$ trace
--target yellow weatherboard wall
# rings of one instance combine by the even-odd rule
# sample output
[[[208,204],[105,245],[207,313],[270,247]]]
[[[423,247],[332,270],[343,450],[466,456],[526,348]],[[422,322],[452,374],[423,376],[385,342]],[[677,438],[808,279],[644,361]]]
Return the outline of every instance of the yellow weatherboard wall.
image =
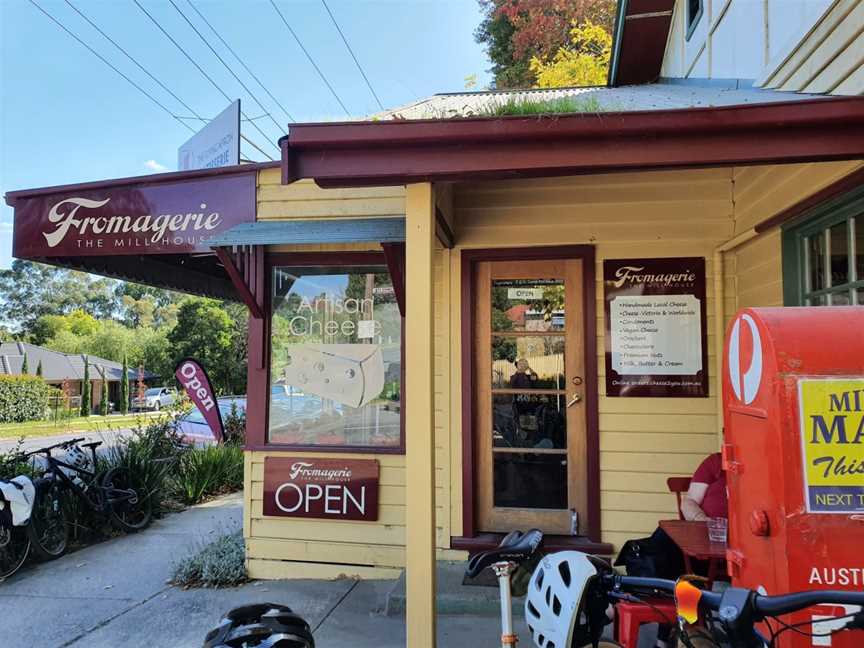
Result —
[[[433,365],[436,540],[439,558],[463,558],[464,552],[449,551],[450,537],[462,535],[462,453],[461,404],[468,385],[461,376],[461,250],[466,248],[572,244],[594,244],[597,253],[596,282],[602,540],[619,547],[624,540],[652,532],[658,520],[677,516],[675,500],[665,486],[668,475],[690,475],[703,457],[719,448],[714,259],[718,247],[863,165],[856,162],[650,172],[444,185],[434,187],[437,203],[455,232],[457,247],[450,251],[436,244],[432,252]],[[605,258],[705,256],[707,276],[707,334],[710,398],[608,398],[604,395],[602,262]],[[264,457],[297,454],[291,450],[246,452],[244,526],[250,575],[259,578],[363,576],[389,577],[405,564],[407,470],[404,455],[351,454],[352,458],[377,458],[381,464],[380,519],[376,522],[341,522],[262,516]],[[404,216],[406,188],[321,189],[308,180],[281,186],[278,168],[259,172],[258,219]],[[740,307],[782,305],[780,229],[775,228],[723,254],[723,323]],[[278,250],[376,249],[376,245],[356,244],[340,246],[280,246]],[[329,457],[346,455],[323,451],[305,456]]]

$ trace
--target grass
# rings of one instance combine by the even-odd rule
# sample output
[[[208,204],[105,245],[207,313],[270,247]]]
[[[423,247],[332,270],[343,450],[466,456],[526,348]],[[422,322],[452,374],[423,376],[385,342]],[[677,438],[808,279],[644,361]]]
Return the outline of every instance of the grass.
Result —
[[[171,582],[184,588],[195,587],[229,587],[238,585],[248,580],[245,565],[245,547],[241,530],[224,536],[208,544],[198,548],[197,552],[174,563]]]
[[[610,110],[609,106],[605,108],[596,97],[590,96],[588,97],[566,97],[549,100],[523,99],[511,98],[505,101],[494,102],[484,107],[480,113],[484,116],[494,117],[509,116],[538,116],[573,113],[597,113]]]
[[[144,421],[160,414],[159,412],[147,412],[124,415],[116,415],[81,417],[58,421],[33,421],[22,423],[6,424],[0,425],[0,439],[9,438],[50,436],[78,432],[93,432],[100,431],[110,428],[120,428],[133,427],[140,421]]]

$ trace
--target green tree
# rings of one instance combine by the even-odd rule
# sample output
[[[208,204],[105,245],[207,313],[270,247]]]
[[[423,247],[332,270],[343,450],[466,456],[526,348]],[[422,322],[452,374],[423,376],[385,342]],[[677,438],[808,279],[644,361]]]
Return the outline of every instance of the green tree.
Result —
[[[237,316],[243,308],[235,304],[224,304],[212,299],[189,298],[180,305],[177,324],[168,335],[169,345],[172,351],[171,359],[174,364],[184,357],[194,357],[207,369],[216,390],[221,393],[245,393],[246,359],[244,338],[246,327]]]
[[[91,408],[91,388],[89,374],[89,360],[86,355],[84,358],[84,368],[81,395],[81,416],[89,416]]]
[[[533,86],[536,82],[536,76],[530,65],[532,58],[551,59],[559,49],[569,45],[571,25],[590,21],[602,27],[607,33],[611,33],[614,21],[616,4],[615,0],[479,0],[483,18],[475,33],[476,41],[484,45],[492,66],[490,70],[494,76],[494,85],[498,88],[524,88]]]
[[[570,32],[570,45],[559,48],[551,60],[544,57],[533,57],[530,62],[530,69],[535,74],[537,86],[543,88],[604,85],[606,81],[611,53],[612,37],[604,28],[589,21],[579,25],[575,24]]]
[[[117,311],[118,301],[114,294],[117,281],[77,271],[56,268],[20,259],[13,261],[11,269],[0,272],[0,292],[3,308],[0,312],[5,324],[15,328],[19,335],[26,336],[30,334],[39,318],[46,315],[64,315],[78,309],[85,311],[98,319],[110,318]]]
[[[122,374],[120,383],[119,406],[119,410],[121,414],[128,414],[129,398],[129,372],[127,355],[124,353],[122,365]]]
[[[99,406],[100,415],[104,416],[108,414],[109,395],[108,382],[107,383],[104,367],[101,370],[101,396]]]
[[[21,368],[21,374],[24,375],[29,374],[29,363],[27,354],[25,353],[23,357],[23,360]]]
[[[43,375],[43,370],[42,363],[41,359],[40,359],[37,365],[36,374],[36,376],[42,377]]]

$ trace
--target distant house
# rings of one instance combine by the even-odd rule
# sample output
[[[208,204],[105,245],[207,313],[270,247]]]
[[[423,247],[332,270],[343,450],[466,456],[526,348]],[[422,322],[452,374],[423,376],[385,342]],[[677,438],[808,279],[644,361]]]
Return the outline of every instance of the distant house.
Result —
[[[0,375],[20,375],[26,354],[29,374],[35,375],[40,362],[42,366],[42,376],[47,383],[61,389],[64,381],[68,381],[68,391],[73,403],[80,403],[84,373],[85,357],[89,363],[89,377],[91,385],[91,404],[94,411],[98,409],[102,395],[102,381],[107,380],[108,386],[109,400],[116,410],[120,394],[120,383],[122,376],[122,364],[114,361],[87,354],[68,354],[21,342],[5,342],[0,345]],[[129,368],[128,373],[130,385],[130,398],[134,395],[135,385],[138,379],[138,368]],[[144,371],[144,380],[151,380],[157,377],[153,372]]]

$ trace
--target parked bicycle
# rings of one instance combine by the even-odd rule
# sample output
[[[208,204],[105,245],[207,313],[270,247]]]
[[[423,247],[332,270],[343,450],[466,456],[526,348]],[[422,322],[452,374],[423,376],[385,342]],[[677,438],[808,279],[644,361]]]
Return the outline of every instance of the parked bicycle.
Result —
[[[46,470],[43,476],[35,480],[36,496],[30,522],[26,527],[34,555],[43,560],[54,559],[66,552],[69,528],[64,498],[69,494],[75,497],[86,507],[105,516],[124,531],[133,532],[145,528],[152,519],[153,500],[134,480],[130,472],[121,466],[102,471],[97,470],[98,460],[96,449],[102,442],[81,443],[85,438],[77,438],[26,453],[25,457],[42,455],[46,464]],[[59,448],[67,451],[63,461],[51,453]],[[90,449],[89,459],[82,448]]]
[[[15,573],[26,560],[30,552],[31,544],[26,528],[13,512],[12,507],[13,503],[4,496],[5,489],[0,487],[0,581]],[[16,488],[12,481],[4,481],[2,485],[11,489]]]
[[[779,637],[788,632],[802,633],[812,637],[828,637],[839,632],[864,629],[864,592],[815,590],[776,596],[766,596],[745,588],[730,587],[721,593],[702,590],[685,578],[675,581],[650,578],[621,576],[604,560],[577,551],[565,551],[547,555],[540,560],[529,581],[525,604],[525,618],[535,644],[538,648],[621,647],[617,642],[602,639],[604,628],[614,620],[609,607],[620,600],[650,604],[649,599],[664,595],[675,600],[678,624],[680,644],[688,648],[719,647],[738,648],[775,648]],[[504,648],[515,646],[517,638],[512,629],[510,577],[518,567],[533,558],[542,543],[543,533],[535,529],[526,533],[514,532],[508,535],[496,549],[473,556],[467,565],[466,574],[475,578],[484,568],[491,567],[498,577],[501,595],[502,634],[501,641]],[[826,633],[806,629],[812,622],[790,624],[779,618],[821,604],[859,606],[859,611],[828,619],[820,618],[820,628],[831,627]]]

